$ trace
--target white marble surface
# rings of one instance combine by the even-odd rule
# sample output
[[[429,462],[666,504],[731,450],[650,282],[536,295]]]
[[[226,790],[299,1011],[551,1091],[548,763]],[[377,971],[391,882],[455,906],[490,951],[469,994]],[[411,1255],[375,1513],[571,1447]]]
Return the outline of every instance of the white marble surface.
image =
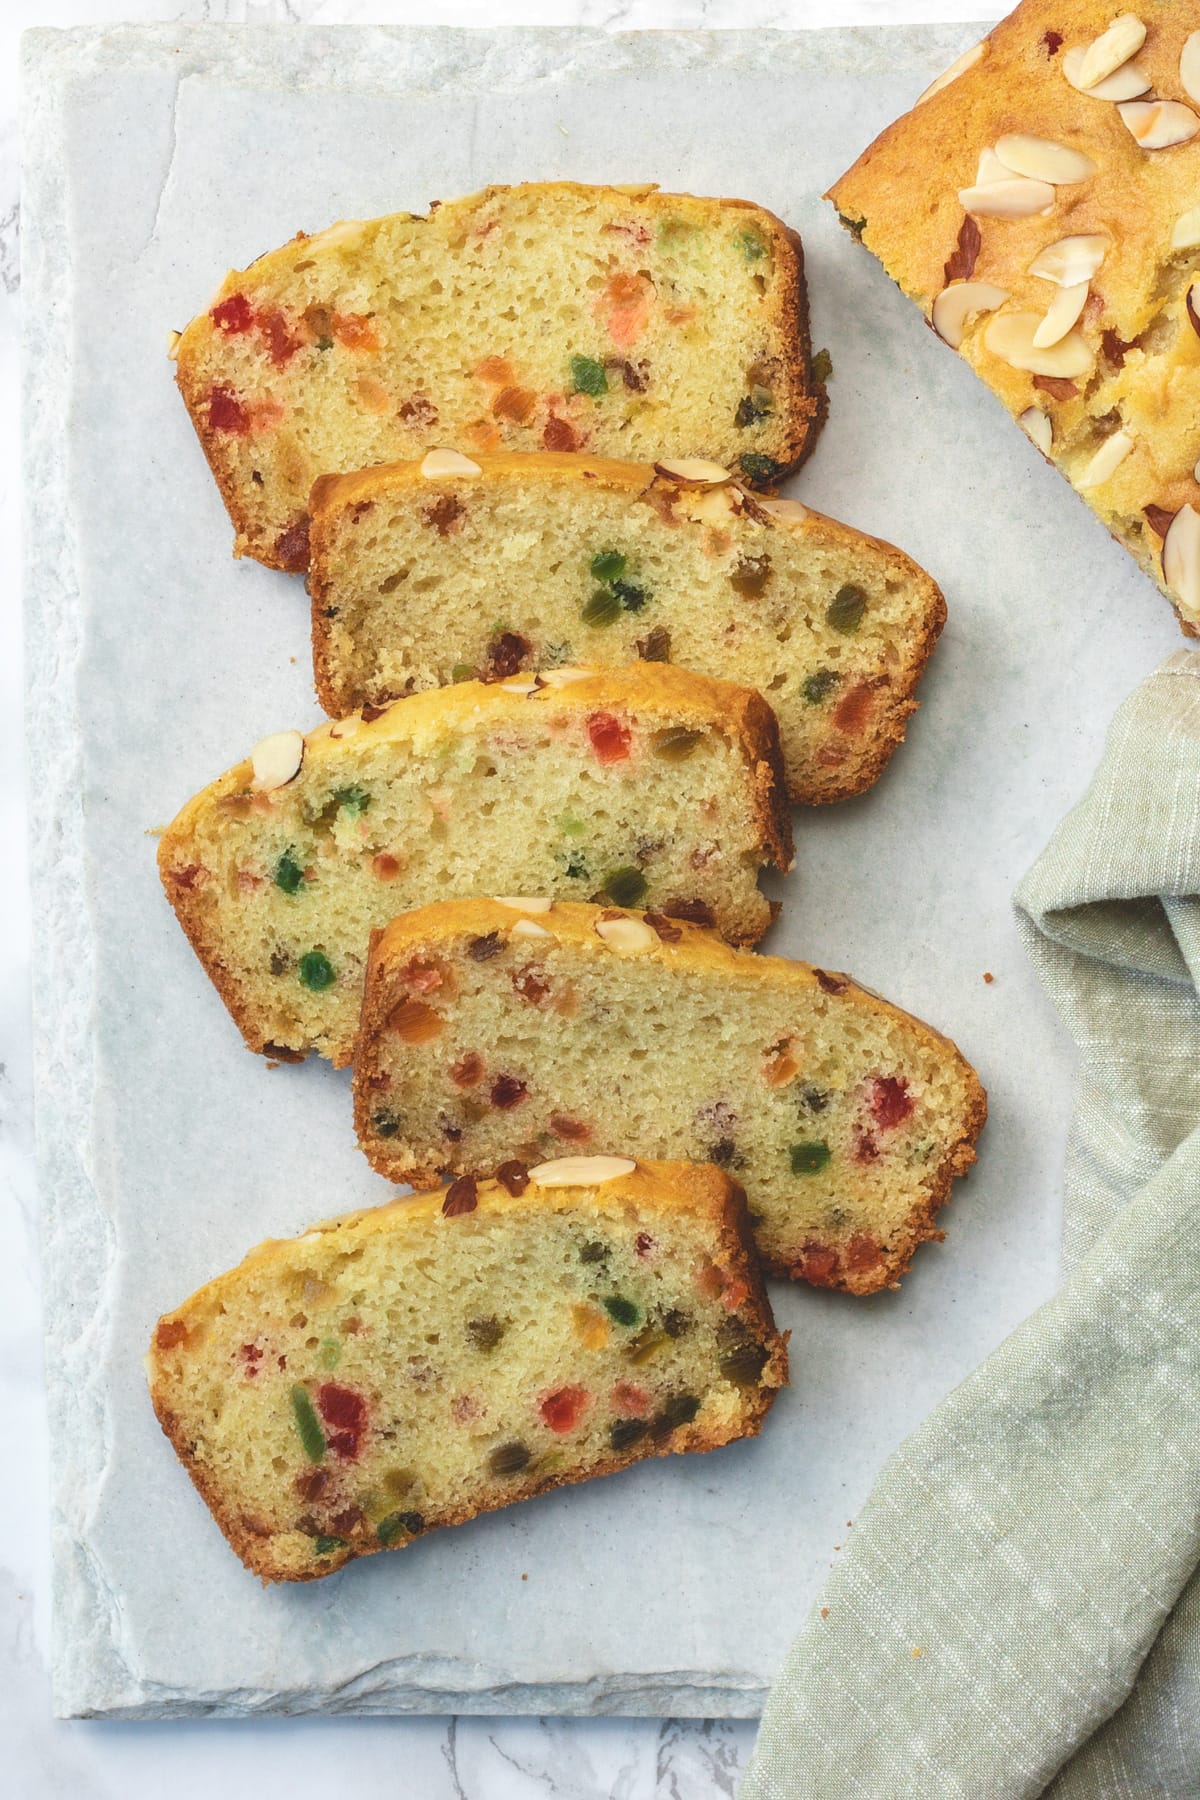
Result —
[[[5,1755],[0,1790],[22,1796],[208,1794],[217,1786],[230,1795],[347,1793],[511,1800],[528,1795],[621,1796],[622,1800],[731,1794],[753,1735],[749,1725],[610,1721],[358,1720],[113,1725],[51,1721],[46,1675],[47,1643],[45,1455],[29,1119],[28,904],[26,899],[17,591],[18,465],[14,420],[6,408],[0,476],[0,539],[9,575],[10,602],[0,617],[0,798],[0,919],[9,953],[0,965],[0,1253],[8,1277],[0,1317],[0,1387],[6,1431],[5,1482],[0,1485],[0,1707]],[[969,18],[980,9],[973,4],[906,4],[892,0],[845,5],[792,0],[790,4],[517,4],[407,5],[286,0],[220,4],[125,6],[121,17],[471,24],[588,24],[611,28],[873,23],[918,18]],[[89,24],[109,17],[109,7],[79,0],[59,6],[7,5],[3,20],[12,32],[0,77],[0,366],[8,394],[15,392],[18,311],[15,30],[26,24]]]

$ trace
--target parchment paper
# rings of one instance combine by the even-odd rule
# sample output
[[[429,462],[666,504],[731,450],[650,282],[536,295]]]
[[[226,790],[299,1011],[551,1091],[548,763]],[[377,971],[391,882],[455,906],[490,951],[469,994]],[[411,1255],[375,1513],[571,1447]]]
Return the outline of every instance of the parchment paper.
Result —
[[[982,388],[841,230],[819,193],[976,33],[958,26],[777,35],[204,27],[32,33],[27,45],[26,275],[31,759],[39,937],[36,1034],[54,1478],[57,1708],[68,1715],[334,1710],[753,1714],[882,1460],[928,1409],[1054,1287],[1069,1055],[1012,929],[1009,893],[1093,768],[1114,705],[1178,641],[1166,606]],[[171,379],[166,333],[203,307],[223,272],[294,233],[507,181],[558,176],[754,197],[803,232],[816,341],[832,353],[831,420],[796,490],[815,505],[904,545],[945,587],[951,615],[906,746],[869,797],[797,818],[799,861],[768,948],[847,969],[954,1036],[981,1070],[993,1105],[979,1166],[944,1217],[948,1242],[922,1250],[900,1293],[865,1302],[779,1285],[772,1298],[791,1339],[794,1376],[759,1441],[700,1458],[672,1459],[495,1515],[308,1587],[261,1589],[234,1559],[157,1429],[140,1366],[154,1318],[261,1239],[388,1195],[353,1145],[347,1078],[318,1063],[273,1070],[247,1054],[159,894],[151,829],[269,730],[314,724],[303,587],[229,555],[231,532]]]

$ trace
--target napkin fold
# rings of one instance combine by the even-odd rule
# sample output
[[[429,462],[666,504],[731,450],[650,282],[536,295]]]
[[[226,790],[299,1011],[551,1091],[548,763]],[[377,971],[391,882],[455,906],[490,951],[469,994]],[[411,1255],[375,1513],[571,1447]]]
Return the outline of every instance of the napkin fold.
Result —
[[[1015,897],[1024,941],[1081,1053],[1079,1086],[1067,1153],[1063,1287],[944,1401],[885,1466],[840,1563],[790,1652],[769,1699],[740,1800],[1196,1800],[1200,1795],[1200,897],[1200,654],[1174,653],[1117,711],[1092,788],[1059,829]]]

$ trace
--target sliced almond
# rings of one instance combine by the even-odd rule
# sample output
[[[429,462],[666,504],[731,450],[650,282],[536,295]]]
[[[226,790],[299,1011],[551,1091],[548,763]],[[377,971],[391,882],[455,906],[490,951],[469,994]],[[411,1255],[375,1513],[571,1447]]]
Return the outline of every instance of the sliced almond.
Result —
[[[601,1155],[565,1157],[551,1160],[534,1166],[528,1171],[530,1180],[536,1185],[549,1188],[598,1185],[633,1173],[637,1165],[632,1159]]]
[[[755,502],[764,511],[781,522],[789,524],[799,524],[807,520],[809,509],[797,500],[786,498],[780,499],[762,499]]]
[[[981,151],[978,161],[975,186],[983,186],[1011,178],[1013,172],[1000,159],[992,148],[986,147]]]
[[[579,666],[563,666],[542,671],[538,679],[543,686],[551,688],[561,688],[580,680],[593,678],[599,673],[598,669]]]
[[[1060,142],[1023,133],[1003,135],[996,143],[996,152],[1002,163],[1015,174],[1054,185],[1078,183],[1091,177],[1096,172],[1096,164],[1085,153]]]
[[[335,721],[329,727],[329,738],[340,740],[349,738],[358,732],[364,723],[358,712],[343,719]]]
[[[1036,406],[1029,406],[1019,417],[1018,421],[1045,457],[1050,455],[1053,439],[1052,423],[1048,415]]]
[[[954,81],[960,75],[979,62],[983,56],[986,44],[986,39],[979,42],[963,53],[919,95],[914,105],[920,105]]]
[[[359,220],[342,220],[306,238],[297,238],[294,246],[297,252],[306,257],[314,250],[326,251],[344,248],[356,243],[365,230],[367,222]]]
[[[1102,443],[1086,465],[1072,480],[1077,489],[1089,489],[1100,485],[1108,480],[1134,447],[1134,440],[1126,431],[1118,430]]]
[[[1042,322],[1040,315],[1022,312],[1001,314],[989,322],[984,337],[985,345],[990,352],[1016,368],[1040,375],[1073,379],[1090,371],[1094,354],[1078,331],[1072,331],[1053,346],[1043,348],[1034,344],[1035,333]]]
[[[959,190],[958,198],[965,210],[977,217],[1018,218],[1049,212],[1054,204],[1054,187],[1046,182],[1017,177],[991,183]]]
[[[534,679],[526,680],[518,679],[504,682],[500,684],[500,691],[527,697],[538,691],[538,682]]]
[[[512,927],[511,936],[550,938],[555,934],[532,919],[522,916]]]
[[[654,947],[659,941],[655,931],[641,919],[622,917],[598,920],[595,925],[596,934],[614,950],[625,953],[641,953]]]
[[[167,355],[169,360],[176,361],[178,356],[178,348],[182,334],[176,330],[170,330],[168,334],[168,346]]]
[[[1078,234],[1059,239],[1042,250],[1029,267],[1029,273],[1065,288],[1090,281],[1102,264],[1111,241],[1105,234]]]
[[[1188,107],[1178,102],[1156,101],[1132,101],[1118,105],[1118,113],[1141,148],[1149,150],[1168,148],[1191,140],[1200,130],[1200,118]]]
[[[723,484],[733,479],[730,471],[714,461],[697,458],[655,462],[654,467],[657,473],[685,485],[714,486]]]
[[[1082,312],[1089,294],[1089,282],[1083,281],[1075,285],[1060,288],[1034,334],[1033,343],[1035,348],[1047,348],[1056,344],[1074,327]]]
[[[1150,80],[1135,62],[1127,62],[1088,89],[1082,89],[1080,79],[1087,53],[1085,45],[1071,47],[1064,53],[1060,65],[1067,80],[1076,89],[1087,92],[1090,97],[1109,102],[1119,102],[1135,98],[1148,91],[1151,85]]]
[[[483,471],[479,464],[457,451],[449,448],[435,448],[427,452],[420,465],[420,473],[423,478],[432,479],[447,477],[480,475]]]
[[[943,340],[957,350],[961,345],[969,320],[980,313],[996,310],[1009,296],[1008,291],[985,282],[961,282],[952,284],[940,292],[933,303],[931,319],[934,329]]]
[[[1200,206],[1197,206],[1180,215],[1172,229],[1171,244],[1172,249],[1189,249],[1200,246]]]
[[[1134,14],[1126,13],[1116,18],[1104,32],[1088,46],[1085,52],[1079,74],[1078,86],[1085,91],[1091,91],[1100,82],[1120,68],[1140,49],[1146,38],[1146,27]]]
[[[1193,478],[1200,484],[1200,460],[1198,460],[1193,469]]]
[[[1191,99],[1200,104],[1200,31],[1194,31],[1186,39],[1180,56],[1179,75],[1181,84]]]
[[[523,913],[544,914],[550,911],[553,904],[551,897],[540,896],[528,897],[494,896],[495,903]]]
[[[1200,614],[1200,514],[1189,504],[1185,504],[1175,515],[1164,538],[1162,549],[1162,563],[1164,579],[1190,620],[1195,621]]]
[[[260,792],[269,792],[288,784],[299,772],[303,762],[305,746],[304,737],[299,731],[291,730],[270,735],[259,742],[252,751],[250,759],[253,771],[253,788]]]

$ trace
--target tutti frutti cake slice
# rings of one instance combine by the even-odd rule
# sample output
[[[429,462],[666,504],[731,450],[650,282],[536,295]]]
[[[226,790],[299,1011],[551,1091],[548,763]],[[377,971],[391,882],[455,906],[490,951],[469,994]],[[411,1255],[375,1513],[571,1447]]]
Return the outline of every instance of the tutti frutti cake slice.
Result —
[[[152,1400],[163,1429],[234,1551],[264,1582],[314,1580],[361,1556],[406,1547],[437,1528],[656,1456],[711,1449],[758,1432],[788,1369],[784,1340],[776,1331],[753,1251],[743,1194],[716,1168],[601,1157],[567,1157],[530,1169],[511,1163],[492,1181],[459,1180],[447,1189],[331,1220],[291,1240],[267,1242],[158,1321],[146,1363]]]
[[[235,528],[235,550],[283,570],[307,567],[308,495],[317,476],[414,456],[437,444],[465,450],[540,449],[650,459],[662,455],[716,457],[756,488],[772,492],[805,455],[824,412],[824,391],[811,373],[801,241],[773,215],[746,201],[660,193],[655,186],[594,187],[560,182],[498,187],[436,205],[424,217],[402,213],[304,235],[226,277],[214,300],[173,343],[178,384]]]
[[[641,665],[595,673],[564,668],[494,684],[463,683],[357,713],[308,733],[278,732],[189,802],[161,837],[158,860],[163,886],[185,932],[251,1049],[288,1061],[316,1051],[342,1065],[351,1057],[370,933],[400,911],[452,895],[535,890],[653,907],[707,921],[738,941],[755,942],[773,915],[757,884],[761,865],[791,866],[791,832],[776,720],[767,703],[753,691],[668,666]]]
[[[954,1178],[970,1169],[987,1104],[976,1074],[951,1041],[840,973],[733,949],[707,929],[655,914],[513,896],[508,899],[450,901],[399,917],[374,937],[355,1057],[354,1090],[358,1141],[379,1173],[423,1187],[450,1175],[487,1175],[508,1158],[528,1162],[569,1149],[709,1161],[732,1171],[746,1191],[760,1254],[769,1272],[863,1295],[898,1283],[919,1243],[937,1234],[936,1217]]]
[[[1187,634],[1200,632],[1200,15],[1193,4],[1157,3],[1119,14],[1099,0],[1026,0],[871,145],[829,193],[844,222],[1018,419],[1031,438],[1170,599]]]
[[[717,464],[694,460],[632,463],[581,455],[431,451],[426,458],[318,480],[311,495],[310,570],[314,671],[319,701],[330,715],[468,677],[493,678],[560,662],[610,666],[642,660],[668,662],[743,683],[763,693],[777,713],[791,799],[810,803],[849,798],[875,781],[904,735],[918,683],[945,619],[945,603],[934,581],[901,551],[790,500],[759,500]]]

